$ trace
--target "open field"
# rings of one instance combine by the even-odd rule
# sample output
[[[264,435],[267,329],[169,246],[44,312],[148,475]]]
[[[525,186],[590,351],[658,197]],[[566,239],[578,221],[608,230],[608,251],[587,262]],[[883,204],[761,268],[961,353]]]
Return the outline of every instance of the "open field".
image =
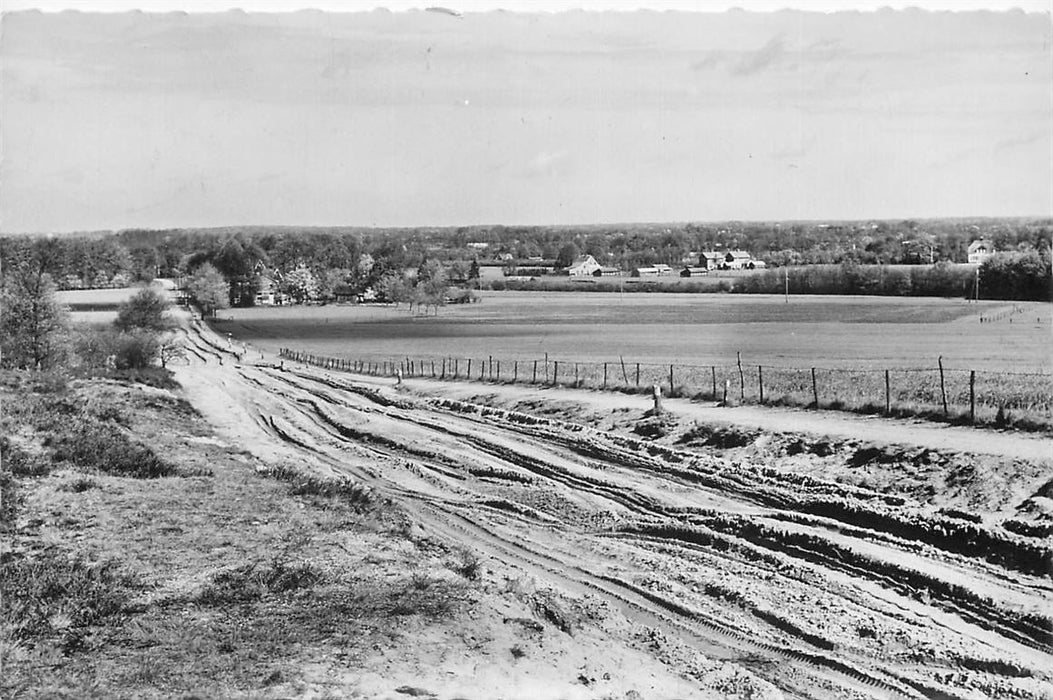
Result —
[[[1005,302],[970,303],[961,300],[860,297],[792,297],[788,305],[779,297],[712,295],[584,294],[513,292],[483,293],[479,304],[441,308],[437,317],[412,316],[405,307],[348,306],[284,307],[223,310],[217,331],[271,350],[287,345],[319,354],[350,357],[396,358],[412,355],[533,359],[549,357],[571,361],[618,361],[694,364],[727,363],[740,351],[745,363],[805,367],[934,367],[940,355],[949,368],[1045,372],[1051,365],[1048,350],[1053,318],[1048,304],[1021,303],[1025,311],[999,323],[979,324],[979,317],[1013,307]]]
[[[1048,428],[1053,420],[1053,377],[1047,350],[1052,326],[1049,305],[867,297],[805,297],[797,298],[700,295],[489,293],[476,305],[444,308],[438,316],[413,316],[406,308],[346,306],[261,308],[225,311],[217,330],[270,351],[283,347],[320,357],[371,363],[368,371],[391,374],[399,364],[405,374],[523,382],[637,390],[659,384],[668,393],[714,399],[847,409]]]

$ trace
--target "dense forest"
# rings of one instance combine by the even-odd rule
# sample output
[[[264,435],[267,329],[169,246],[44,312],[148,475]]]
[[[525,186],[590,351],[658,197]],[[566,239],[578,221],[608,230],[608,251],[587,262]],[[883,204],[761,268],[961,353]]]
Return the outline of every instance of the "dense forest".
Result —
[[[1053,219],[943,219],[852,222],[740,222],[573,226],[477,226],[450,228],[262,227],[252,226],[208,229],[142,229],[42,237],[0,236],[0,264],[5,270],[32,256],[60,289],[120,286],[157,277],[182,277],[210,262],[229,283],[230,304],[251,304],[263,275],[289,276],[298,281],[301,300],[332,298],[338,290],[397,290],[404,270],[426,271],[428,279],[441,278],[456,283],[477,278],[478,265],[542,258],[564,264],[581,254],[590,254],[604,265],[626,270],[656,263],[687,265],[702,251],[746,250],[770,267],[792,266],[799,286],[823,293],[968,295],[970,272],[952,272],[947,263],[966,263],[968,247],[973,240],[987,240],[1000,254],[984,271],[983,297],[1050,299],[1050,251],[1053,240]],[[772,272],[743,279],[734,291],[766,291],[785,277]],[[872,265],[940,266],[938,271],[906,275],[868,271]],[[800,267],[840,265],[837,275]]]

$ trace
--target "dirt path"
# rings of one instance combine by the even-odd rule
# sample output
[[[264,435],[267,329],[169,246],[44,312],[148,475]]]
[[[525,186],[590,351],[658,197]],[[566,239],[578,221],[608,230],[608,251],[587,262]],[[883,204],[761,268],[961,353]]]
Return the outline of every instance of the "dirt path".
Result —
[[[914,503],[851,486],[670,447],[569,421],[563,403],[598,412],[646,410],[646,400],[636,396],[410,381],[397,388],[389,381],[299,367],[234,366],[219,342],[191,332],[200,361],[179,375],[194,403],[227,432],[264,457],[287,458],[352,475],[400,504],[428,535],[476,551],[511,581],[531,578],[588,608],[618,612],[572,623],[597,627],[619,644],[644,649],[692,682],[699,694],[725,695],[736,689],[723,684],[733,675],[742,691],[810,697],[947,697],[1010,694],[1041,696],[1053,690],[1053,649],[1048,612],[1053,602],[1049,540],[1023,537],[998,528],[929,515]],[[890,431],[865,418],[827,419],[802,412],[715,408],[669,400],[668,409],[705,420],[710,414],[789,432],[813,429],[860,439],[860,425],[868,425],[874,439],[888,440]],[[947,449],[961,430],[902,423],[892,432],[897,439]],[[537,399],[556,408],[546,416],[487,406],[467,399],[496,394],[512,404]],[[1022,454],[1042,454],[1038,440]]]
[[[817,412],[791,408],[746,406],[721,407],[712,403],[664,398],[663,407],[675,415],[704,423],[739,426],[774,432],[858,440],[888,445],[906,445],[945,451],[987,454],[1033,461],[1053,460],[1053,438],[1043,435],[1015,432],[1003,432],[915,420],[908,420],[826,411]],[[467,400],[484,395],[493,395],[507,402],[535,400],[574,403],[599,411],[629,410],[642,413],[651,407],[651,399],[645,396],[563,388],[537,388],[518,385],[448,383],[422,379],[403,380],[406,387],[424,393],[437,392],[443,395]],[[372,382],[379,386],[394,386],[394,380],[385,378],[360,377],[359,381]]]

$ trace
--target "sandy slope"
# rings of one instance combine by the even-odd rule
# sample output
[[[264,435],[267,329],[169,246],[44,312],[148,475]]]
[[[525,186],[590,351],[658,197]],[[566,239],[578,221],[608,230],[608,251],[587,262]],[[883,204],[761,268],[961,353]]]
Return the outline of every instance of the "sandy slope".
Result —
[[[512,387],[466,387],[414,381],[395,388],[392,382],[301,367],[236,364],[222,341],[205,331],[193,331],[194,363],[177,373],[193,403],[227,434],[261,457],[343,472],[369,484],[404,508],[427,536],[475,551],[486,561],[487,585],[510,592],[523,585],[544,593],[533,612],[556,630],[515,665],[490,654],[511,642],[508,624],[482,619],[473,627],[395,651],[395,657],[347,670],[368,694],[395,694],[400,686],[422,687],[442,697],[605,697],[748,696],[1053,697],[1049,538],[1022,537],[989,523],[975,524],[938,516],[918,503],[854,486],[589,427],[585,418],[614,412],[639,420],[647,406],[639,397]],[[961,429],[750,408],[722,409],[669,401],[666,408],[702,423],[718,418],[741,425],[977,452],[1032,460],[1049,456],[1049,441]],[[491,403],[553,407],[528,413],[463,400],[484,392]],[[458,657],[463,635],[490,640]],[[318,670],[320,688],[340,674],[329,667]]]

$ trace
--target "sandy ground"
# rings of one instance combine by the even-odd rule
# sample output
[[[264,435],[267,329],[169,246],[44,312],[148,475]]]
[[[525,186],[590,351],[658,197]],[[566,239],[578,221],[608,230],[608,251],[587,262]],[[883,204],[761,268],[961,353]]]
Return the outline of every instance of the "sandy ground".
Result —
[[[1003,523],[1010,518],[1048,518],[1049,439],[907,422],[748,407],[724,408],[667,400],[667,416],[648,419],[646,398],[589,392],[378,379],[291,365],[249,350],[240,364],[226,341],[194,325],[192,363],[176,372],[190,399],[224,435],[263,459],[290,462],[359,479],[403,509],[425,537],[473,552],[485,563],[484,590],[501,597],[475,621],[429,635],[351,668],[311,664],[318,689],[351,687],[370,696],[403,697],[426,692],[439,697],[1053,697],[1051,539],[1009,531]],[[958,500],[924,499],[894,486],[922,466],[933,469],[932,483],[957,485]],[[851,478],[852,462],[833,468],[845,449],[857,457],[863,448],[878,451],[860,466],[871,482]],[[698,436],[757,434],[733,448],[714,449]],[[535,626],[512,621],[542,619],[544,634],[531,638]],[[967,506],[965,514],[940,508]]]

